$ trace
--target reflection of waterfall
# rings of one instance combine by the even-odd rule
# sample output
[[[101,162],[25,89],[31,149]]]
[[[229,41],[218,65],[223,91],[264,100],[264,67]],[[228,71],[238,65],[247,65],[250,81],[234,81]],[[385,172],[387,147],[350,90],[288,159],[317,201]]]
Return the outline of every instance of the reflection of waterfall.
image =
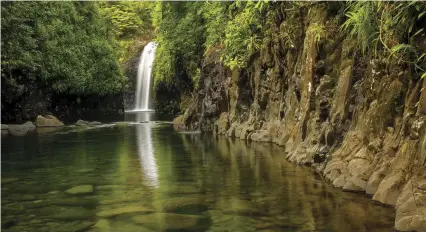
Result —
[[[149,106],[151,80],[152,68],[153,63],[155,56],[156,46],[157,46],[154,42],[150,42],[145,46],[141,56],[137,74],[137,83],[135,105],[135,109],[133,110],[140,111],[149,111]]]
[[[155,158],[151,130],[151,125],[148,123],[137,125],[136,130],[137,136],[139,160],[140,160],[141,170],[145,178],[147,184],[151,187],[157,188],[159,186],[158,177],[158,169]],[[149,118],[149,113],[144,113],[139,115],[148,122]]]

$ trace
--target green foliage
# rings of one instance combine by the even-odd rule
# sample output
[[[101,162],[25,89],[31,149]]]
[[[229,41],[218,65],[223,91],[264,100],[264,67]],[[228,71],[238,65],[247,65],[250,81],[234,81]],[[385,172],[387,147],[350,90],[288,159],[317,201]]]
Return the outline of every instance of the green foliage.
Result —
[[[236,2],[230,6],[230,10],[237,13],[231,13],[232,17],[228,22],[225,29],[224,49],[222,57],[224,64],[232,69],[236,67],[241,68],[246,67],[250,57],[260,49],[263,38],[262,28],[265,22],[265,18],[269,4],[261,1],[257,2]]]
[[[312,33],[315,42],[318,43],[323,39],[326,37],[326,33],[325,26],[323,24],[316,22],[314,22],[309,28],[307,32],[308,33]]]
[[[100,13],[111,22],[112,26],[113,24],[112,30],[115,37],[120,39],[138,36],[145,33],[150,31],[152,28],[152,21],[150,13],[154,4],[147,2],[100,2]]]
[[[264,27],[268,12],[271,8],[271,4],[265,1],[253,2],[208,2],[157,2],[153,12],[153,23],[156,29],[156,40],[158,44],[154,69],[155,86],[160,82],[177,85],[190,91],[193,86],[197,87],[201,72],[201,62],[203,55],[207,56],[213,52],[217,54],[224,65],[233,69],[237,67],[246,67],[251,56],[260,50],[264,37]]]
[[[424,29],[426,6],[425,4],[417,1],[398,3],[400,2],[379,2],[351,2],[348,7],[347,18],[341,29],[356,38],[363,53],[372,53],[377,55],[378,51],[382,51],[389,56],[390,60],[398,64],[403,63],[414,65],[416,71],[421,72],[426,72],[424,51],[425,49],[423,44],[426,36]]]
[[[226,22],[228,21],[227,8],[230,4],[229,2],[206,2],[202,7],[202,15],[204,19],[205,23],[206,33],[205,50],[208,51],[213,48],[221,45],[222,42],[225,38],[225,34]]]
[[[201,2],[158,2],[153,13],[153,20],[157,35],[156,41],[158,44],[154,66],[155,86],[160,82],[164,82],[170,84],[174,83],[191,92],[192,82],[197,80],[197,69],[199,68],[203,50],[202,47],[205,40],[205,33],[202,15],[200,11]]]
[[[347,19],[341,27],[342,31],[347,31],[349,35],[356,38],[359,43],[361,49],[364,53],[368,50],[374,49],[377,47],[379,31],[378,29],[377,10],[377,2],[354,2],[349,4],[349,11],[346,15]]]
[[[112,41],[110,31],[104,19],[99,15],[97,2],[5,2],[1,6],[2,19],[1,23],[2,45],[1,66],[3,83],[12,85],[23,78],[29,78],[34,80],[42,86],[48,85],[56,93],[83,94],[97,94],[102,95],[120,91],[124,80],[118,67],[115,52],[116,44]]]
[[[155,5],[150,2],[99,2],[100,7],[99,10],[102,16],[109,22],[114,39],[119,45],[119,49],[116,50],[119,57],[119,62],[126,66],[129,61],[135,57],[138,56],[145,44],[152,39],[154,29],[153,29],[151,13]]]

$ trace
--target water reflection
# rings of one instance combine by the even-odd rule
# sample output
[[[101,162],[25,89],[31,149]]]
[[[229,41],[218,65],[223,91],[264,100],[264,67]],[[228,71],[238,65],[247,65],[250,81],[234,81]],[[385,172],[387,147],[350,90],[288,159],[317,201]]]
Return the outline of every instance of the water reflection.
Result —
[[[213,199],[215,209],[211,212],[213,220],[211,231],[222,231],[224,222],[227,216],[222,215],[231,212],[237,215],[224,224],[229,231],[248,231],[264,229],[275,231],[370,231],[372,227],[376,231],[388,231],[392,226],[393,215],[392,210],[375,205],[369,199],[357,194],[340,192],[341,190],[333,188],[323,181],[321,177],[308,168],[288,163],[285,159],[281,148],[272,144],[256,143],[250,143],[236,139],[218,137],[186,135],[182,134],[182,139],[185,150],[190,155],[193,165],[200,174],[197,180],[203,182],[207,192]]]
[[[392,231],[394,210],[375,205],[368,199],[358,194],[345,193],[331,187],[310,169],[289,163],[285,160],[282,148],[272,144],[254,143],[202,134],[179,134],[168,124],[149,122],[51,136],[39,135],[32,137],[2,139],[2,222],[12,220],[16,223],[3,231],[92,231],[99,231],[94,225],[101,221],[109,226],[108,231],[177,231],[184,229],[195,231]],[[65,190],[82,185],[91,185],[95,190],[85,195],[70,196]],[[132,114],[132,121],[153,120],[149,114]],[[87,224],[89,228],[77,227]]]
[[[143,174],[145,180],[145,184],[156,189],[159,185],[158,174],[158,169],[154,155],[154,151],[152,135],[152,129],[150,120],[152,116],[152,112],[140,112],[136,114],[136,122],[145,122],[142,124],[136,125],[136,132],[139,161],[141,166],[141,170]]]

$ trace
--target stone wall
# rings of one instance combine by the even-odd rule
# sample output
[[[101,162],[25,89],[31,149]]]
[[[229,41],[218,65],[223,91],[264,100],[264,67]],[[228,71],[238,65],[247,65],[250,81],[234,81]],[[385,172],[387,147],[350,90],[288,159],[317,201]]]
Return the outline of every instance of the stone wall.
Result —
[[[244,69],[228,70],[217,60],[210,58],[203,63],[202,77],[192,105],[180,119],[186,129],[199,130],[252,141],[272,142],[285,147],[285,155],[290,161],[300,164],[311,165],[336,187],[348,191],[360,192],[372,197],[373,201],[396,208],[395,229],[402,231],[426,231],[426,90],[426,81],[419,79],[402,65],[391,65],[386,58],[372,58],[361,55],[355,48],[355,42],[341,34],[332,20],[328,20],[324,9],[317,7],[306,15],[307,20],[301,21],[300,30],[301,40],[292,48],[285,48],[284,41],[272,35],[265,49],[254,55],[250,65]],[[311,32],[314,22],[322,22],[330,30],[337,30],[333,37],[318,43]]]

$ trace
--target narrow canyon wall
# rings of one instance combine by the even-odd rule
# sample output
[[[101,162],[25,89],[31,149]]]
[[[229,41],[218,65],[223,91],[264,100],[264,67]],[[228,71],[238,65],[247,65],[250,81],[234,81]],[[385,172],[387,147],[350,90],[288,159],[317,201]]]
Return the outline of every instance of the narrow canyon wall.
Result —
[[[426,90],[426,82],[404,65],[393,65],[385,58],[370,58],[363,55],[356,48],[356,42],[339,32],[339,28],[335,21],[329,19],[324,9],[317,7],[305,14],[295,32],[299,36],[290,47],[284,45],[285,41],[277,36],[282,22],[278,22],[262,50],[254,55],[247,68],[231,70],[225,68],[214,54],[204,60],[202,71],[202,76],[192,104],[185,113],[175,120],[183,129],[198,130],[252,141],[271,142],[285,147],[285,155],[289,160],[299,164],[311,165],[336,187],[366,194],[379,203],[396,208],[395,229],[402,231],[426,231]],[[313,33],[316,22],[322,22],[332,36],[324,39],[320,44]]]

